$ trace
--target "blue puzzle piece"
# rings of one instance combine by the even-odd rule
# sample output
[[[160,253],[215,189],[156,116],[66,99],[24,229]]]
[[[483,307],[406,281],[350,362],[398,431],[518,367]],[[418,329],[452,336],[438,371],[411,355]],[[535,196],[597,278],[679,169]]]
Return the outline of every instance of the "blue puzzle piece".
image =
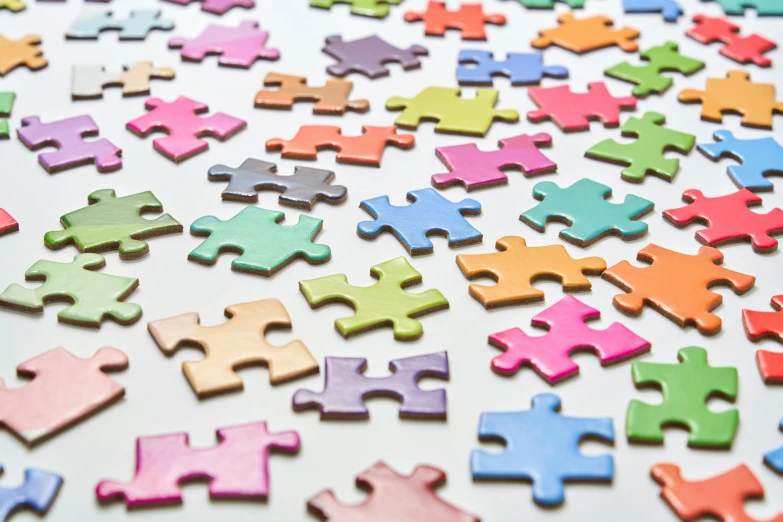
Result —
[[[145,39],[149,32],[154,29],[167,30],[173,29],[174,22],[167,19],[160,19],[160,10],[132,10],[128,18],[122,19],[114,19],[112,10],[92,7],[93,8],[85,8],[81,15],[70,27],[66,33],[66,38],[77,39],[97,39],[102,31],[109,30],[119,30],[119,40],[138,40]]]
[[[774,185],[764,176],[775,173],[783,175],[783,147],[771,137],[756,139],[737,139],[730,130],[718,130],[712,135],[719,143],[698,145],[698,150],[715,161],[725,155],[733,158],[741,162],[739,166],[733,165],[728,167],[727,171],[732,179],[739,187],[748,189],[752,191],[765,191],[772,190]]]
[[[465,199],[457,203],[450,201],[431,188],[427,188],[409,192],[406,198],[413,203],[403,206],[392,206],[387,195],[363,201],[359,206],[372,215],[376,220],[359,222],[357,232],[365,239],[373,239],[386,230],[392,232],[405,247],[411,255],[430,253],[434,246],[427,236],[431,234],[447,235],[450,248],[480,242],[483,237],[482,233],[469,224],[464,216],[480,214],[481,204],[473,199]]]
[[[645,13],[660,12],[665,20],[669,22],[676,22],[679,16],[683,14],[683,9],[676,0],[624,0],[624,11],[627,13]]]
[[[766,465],[767,465],[779,473],[783,473],[783,447],[781,447],[776,450],[770,452],[764,455],[764,461]],[[783,422],[782,420],[779,426],[782,431],[783,429]]]
[[[0,488],[0,521],[4,521],[17,509],[23,506],[28,506],[40,514],[44,514],[49,508],[53,502],[63,481],[61,476],[49,472],[28,468],[25,472],[25,481],[23,485],[15,488]]]
[[[458,80],[461,85],[493,85],[493,76],[502,75],[508,77],[513,85],[519,85],[538,84],[544,76],[559,78],[568,77],[569,72],[567,68],[560,66],[543,66],[543,53],[508,53],[506,60],[502,61],[493,60],[493,52],[478,50],[461,50],[458,59],[459,65],[456,72]]]
[[[482,413],[479,425],[479,438],[502,439],[507,443],[503,453],[491,454],[477,449],[471,456],[471,472],[475,479],[527,479],[533,482],[533,499],[541,505],[557,505],[564,501],[564,482],[577,480],[592,481],[611,481],[614,473],[613,457],[609,455],[597,456],[583,456],[579,450],[580,441],[585,437],[596,437],[609,442],[615,441],[612,418],[591,419],[566,417],[559,414],[561,400],[557,395],[545,393],[532,397],[532,410],[515,412]]]

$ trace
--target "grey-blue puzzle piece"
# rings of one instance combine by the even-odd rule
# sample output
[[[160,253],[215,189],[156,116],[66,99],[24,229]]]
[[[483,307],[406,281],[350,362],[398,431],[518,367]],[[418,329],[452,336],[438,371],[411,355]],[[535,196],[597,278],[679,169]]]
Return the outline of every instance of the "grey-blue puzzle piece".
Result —
[[[97,39],[103,30],[119,30],[119,40],[144,40],[152,29],[170,30],[174,28],[174,22],[167,19],[160,19],[161,10],[132,10],[128,18],[122,19],[114,19],[111,9],[104,9],[86,8],[78,19],[72,24],[66,33],[66,38],[77,39]]]
[[[728,156],[740,161],[742,165],[732,165],[727,168],[728,173],[737,186],[754,191],[768,191],[774,188],[773,183],[767,179],[764,175],[777,174],[783,175],[783,147],[774,139],[770,137],[755,139],[737,139],[730,130],[719,130],[712,134],[717,143],[705,144],[698,145],[698,150],[714,161],[718,160],[723,156]]]
[[[494,60],[492,52],[480,50],[461,50],[458,59],[459,64],[456,74],[460,84],[469,85],[493,85],[493,76],[502,75],[507,76],[510,80],[512,85],[538,84],[544,76],[559,78],[566,78],[569,73],[567,68],[560,66],[543,66],[543,53],[508,53],[505,61]]]
[[[29,468],[25,472],[25,483],[17,488],[0,488],[0,521],[4,521],[17,509],[24,506],[30,507],[40,514],[44,514],[49,508],[55,499],[63,481],[61,476],[49,472]]]
[[[624,11],[627,13],[647,13],[660,12],[666,22],[676,22],[679,16],[683,14],[683,9],[676,0],[624,0]]]

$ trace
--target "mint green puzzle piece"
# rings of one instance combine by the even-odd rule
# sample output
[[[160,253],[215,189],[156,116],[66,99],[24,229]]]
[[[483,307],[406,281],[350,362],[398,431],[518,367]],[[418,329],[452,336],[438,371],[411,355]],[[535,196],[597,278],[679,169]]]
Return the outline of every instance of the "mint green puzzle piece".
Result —
[[[555,4],[555,0],[518,0],[522,5],[528,8],[540,9],[549,8],[553,8]],[[561,2],[567,4],[571,8],[580,8],[584,7],[585,0],[558,0]]]
[[[745,8],[755,8],[758,16],[783,16],[783,2],[780,0],[717,0],[721,5],[725,13],[731,15],[745,15]],[[713,0],[701,0],[704,2]]]
[[[11,92],[0,92],[0,117],[8,117],[10,116],[15,98],[15,93]],[[7,138],[9,137],[9,127],[7,121],[0,121],[0,139]]]
[[[633,95],[639,97],[647,96],[650,92],[663,93],[674,83],[672,77],[661,75],[662,71],[677,71],[688,76],[704,67],[704,62],[696,59],[684,56],[678,52],[678,45],[674,42],[665,42],[664,44],[648,49],[640,54],[641,58],[649,62],[645,64],[636,66],[626,61],[605,70],[606,75],[638,85],[631,90]]]
[[[310,0],[310,6],[315,7],[329,9],[335,4],[339,3],[352,5],[350,10],[351,14],[380,18],[386,17],[389,13],[391,4],[398,5],[403,0]]]
[[[0,0],[0,9],[5,8],[13,12],[17,12],[22,10],[26,8],[26,3],[21,0]]]

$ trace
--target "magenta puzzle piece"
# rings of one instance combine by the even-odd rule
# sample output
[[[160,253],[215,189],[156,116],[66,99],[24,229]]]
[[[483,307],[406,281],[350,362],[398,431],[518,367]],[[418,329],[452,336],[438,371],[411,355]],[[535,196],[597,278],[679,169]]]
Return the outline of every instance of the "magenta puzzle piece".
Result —
[[[221,15],[225,13],[234,7],[252,8],[256,5],[254,0],[202,0],[202,5],[201,10],[203,11]],[[193,2],[199,0],[166,0],[169,2],[181,5],[188,5]]]
[[[209,54],[219,54],[218,63],[226,66],[250,68],[257,59],[277,60],[279,56],[279,50],[265,47],[265,45],[270,33],[258,29],[258,22],[252,21],[242,21],[238,27],[227,27],[210,24],[198,38],[192,39],[187,39],[179,37],[171,39],[168,44],[170,48],[181,48],[181,55],[184,60],[201,61]]]
[[[604,330],[595,330],[584,324],[587,320],[600,318],[599,311],[583,303],[573,296],[567,296],[531,319],[532,325],[550,329],[548,333],[542,336],[530,337],[519,328],[515,328],[489,335],[489,343],[506,351],[492,360],[492,369],[505,374],[515,373],[522,364],[531,364],[539,374],[546,378],[551,384],[577,373],[580,367],[569,358],[572,351],[587,348],[594,349],[603,364],[616,362],[641,353],[650,347],[650,343],[632,332],[622,324],[614,323]]]
[[[190,448],[188,433],[137,438],[137,457],[135,479],[130,483],[120,483],[110,480],[103,480],[95,487],[99,501],[106,501],[123,496],[128,507],[182,502],[180,482],[202,478],[209,479],[209,493],[211,498],[266,498],[269,490],[268,455],[270,448],[294,453],[300,449],[300,437],[294,430],[269,434],[265,420],[253,423],[220,429],[216,431],[219,443],[211,448]]]
[[[39,116],[29,116],[21,120],[23,127],[17,130],[19,138],[29,149],[34,150],[49,145],[58,147],[58,151],[41,153],[38,157],[40,163],[47,171],[51,173],[92,162],[94,161],[99,172],[106,172],[115,170],[122,167],[121,150],[106,139],[101,139],[93,141],[85,141],[83,137],[97,135],[99,130],[93,119],[88,115],[83,115],[49,123],[41,123]]]

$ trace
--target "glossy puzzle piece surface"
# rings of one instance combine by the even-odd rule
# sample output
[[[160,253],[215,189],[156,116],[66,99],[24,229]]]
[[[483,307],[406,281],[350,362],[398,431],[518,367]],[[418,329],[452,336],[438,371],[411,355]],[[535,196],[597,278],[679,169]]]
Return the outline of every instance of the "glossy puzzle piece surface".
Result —
[[[392,374],[385,377],[367,377],[362,374],[367,366],[367,359],[361,358],[325,357],[324,389],[320,392],[302,389],[298,390],[293,397],[293,408],[297,411],[312,408],[319,408],[321,419],[369,419],[369,411],[365,404],[365,399],[381,396],[393,398],[400,401],[399,416],[407,418],[434,418],[445,419],[447,412],[447,398],[445,389],[423,390],[417,385],[421,379],[428,378],[449,379],[448,357],[446,351],[424,355],[393,360],[388,364]]]
[[[171,80],[176,76],[173,69],[169,67],[154,67],[152,61],[141,61],[116,71],[107,71],[104,66],[88,65],[74,65],[72,69],[72,76],[71,93],[72,99],[84,99],[103,98],[103,88],[113,86],[121,86],[123,96],[132,96],[150,94],[150,80],[154,78]]]
[[[402,49],[392,45],[375,35],[346,42],[340,35],[327,36],[323,52],[337,59],[339,63],[328,66],[326,71],[332,75],[342,77],[354,72],[362,73],[372,79],[383,77],[389,75],[389,70],[384,64],[391,62],[397,62],[405,70],[420,68],[421,63],[417,56],[428,56],[428,49],[415,44],[407,49]]]
[[[634,28],[626,26],[619,29],[612,28],[614,21],[610,18],[602,15],[578,19],[571,13],[566,13],[558,16],[559,26],[539,31],[540,36],[531,42],[532,47],[540,49],[555,45],[579,54],[615,45],[627,52],[635,52],[638,48],[638,44],[633,40],[639,36],[640,32]]]
[[[266,330],[283,328],[290,329],[291,321],[286,309],[278,299],[266,299],[258,301],[231,305],[225,308],[226,322],[215,326],[200,326],[199,313],[188,313],[148,323],[148,330],[158,346],[165,355],[171,356],[181,347],[194,345],[205,352],[205,358],[199,361],[185,361],[182,365],[183,372],[196,395],[200,398],[243,390],[243,381],[235,371],[253,365],[263,364],[268,367],[270,384],[278,384],[318,372],[318,364],[302,341],[294,340],[282,346],[274,346],[265,341]]]
[[[769,452],[764,455],[764,463],[773,470],[779,474],[783,473],[783,447],[779,447],[778,449]],[[779,429],[783,431],[783,420],[779,425]],[[783,520],[783,513],[779,517],[782,522]]]
[[[508,53],[505,60],[495,60],[491,51],[473,49],[471,50],[461,50],[458,57],[457,78],[461,85],[492,85],[494,76],[504,76],[509,78],[511,85],[518,86],[522,85],[539,84],[544,76],[555,78],[567,78],[569,73],[568,69],[562,66],[544,66],[543,61],[543,53]]]
[[[368,287],[359,287],[348,284],[345,274],[338,274],[299,282],[299,288],[312,308],[335,302],[343,303],[354,308],[355,314],[351,317],[346,317],[335,320],[335,328],[346,338],[353,335],[391,324],[396,340],[412,341],[423,335],[423,327],[417,317],[449,307],[448,301],[438,289],[431,289],[417,294],[409,293],[406,288],[421,282],[421,274],[413,268],[405,257],[399,257],[371,267],[370,274],[379,281]]]
[[[390,5],[399,5],[403,0],[310,0],[310,6],[320,8],[329,9],[335,4],[351,4],[350,11],[352,14],[371,17],[382,18],[386,17],[390,11]]]
[[[522,5],[530,9],[553,9],[556,4],[556,0],[516,0]],[[563,4],[567,5],[571,8],[580,8],[584,7],[585,0],[558,0]]]
[[[15,97],[15,93],[11,92],[0,92],[0,117],[10,117]],[[4,120],[0,120],[0,139],[7,139],[9,136],[9,127],[8,122]]]
[[[662,95],[673,83],[673,79],[660,73],[666,71],[677,71],[686,76],[695,73],[704,67],[704,62],[678,53],[678,46],[676,42],[668,41],[661,45],[650,48],[640,53],[640,57],[647,62],[642,65],[632,65],[626,61],[605,70],[605,75],[635,84],[631,94],[637,97],[644,97],[653,92]]]
[[[218,64],[233,67],[250,68],[258,59],[277,60],[281,53],[276,49],[266,47],[266,42],[269,36],[269,32],[260,30],[258,21],[241,21],[238,27],[229,27],[212,24],[208,25],[201,35],[193,39],[179,37],[169,40],[168,44],[169,48],[181,48],[180,54],[184,60],[201,62],[208,55],[219,54]]]
[[[281,109],[292,109],[294,103],[298,101],[314,102],[313,109],[313,114],[323,114],[342,115],[347,110],[358,112],[366,112],[370,108],[368,100],[349,100],[348,98],[353,87],[353,82],[339,79],[329,79],[323,87],[312,87],[307,85],[307,79],[303,77],[270,72],[265,77],[264,86],[278,86],[278,90],[261,89],[255,96],[255,106],[260,108]]]
[[[659,12],[667,22],[676,22],[679,17],[684,11],[677,0],[623,0],[625,13],[650,13]]]
[[[170,30],[174,28],[174,24],[172,20],[160,18],[161,10],[131,10],[128,18],[115,18],[111,9],[90,7],[84,9],[77,20],[69,27],[65,34],[68,39],[98,39],[102,31],[111,30],[119,31],[118,40],[142,40],[146,38],[150,31],[155,29],[164,30]]]
[[[718,52],[723,55],[741,64],[752,63],[762,67],[769,67],[773,62],[764,54],[778,47],[776,43],[762,36],[755,33],[745,36],[739,36],[740,27],[725,18],[719,17],[710,17],[702,14],[698,14],[693,17],[696,26],[686,31],[686,35],[703,44],[708,45],[715,42],[721,42],[725,44]]]
[[[35,34],[28,34],[18,40],[12,40],[0,34],[0,77],[4,76],[16,67],[24,65],[32,70],[38,70],[44,67],[48,64],[48,60],[42,57],[43,51],[37,46],[42,40],[40,36]]]
[[[740,139],[735,137],[730,130],[719,130],[712,135],[718,143],[700,144],[697,149],[715,162],[725,155],[737,160],[742,165],[731,165],[727,167],[727,172],[737,186],[756,192],[773,190],[774,184],[765,177],[771,175],[783,175],[783,147],[772,137],[752,139]]]
[[[614,474],[614,461],[611,455],[585,456],[579,450],[579,444],[586,437],[611,443],[615,440],[612,418],[579,418],[562,416],[559,412],[562,400],[556,395],[547,393],[533,396],[531,410],[514,412],[486,412],[481,414],[478,432],[480,439],[503,439],[507,445],[502,453],[490,453],[480,450],[473,451],[471,455],[471,472],[474,479],[521,479],[532,482],[533,498],[536,503],[547,506],[560,505],[565,499],[565,482],[580,481],[610,482]]]
[[[754,342],[769,338],[783,343],[783,299],[783,295],[776,295],[771,298],[771,306],[775,311],[759,311],[744,309],[742,313],[743,321],[747,337]],[[756,359],[762,378],[766,384],[778,384],[783,383],[783,353],[760,350],[756,354]]]
[[[460,31],[463,40],[486,40],[485,24],[505,25],[506,17],[501,14],[484,14],[482,3],[464,3],[456,10],[448,10],[444,1],[429,0],[425,12],[408,11],[403,15],[406,22],[424,21],[425,27],[425,34],[431,36],[444,36],[447,29],[456,29]]]
[[[0,209],[0,236],[2,236],[19,230],[19,225],[16,219],[11,216],[8,212],[1,208]]]
[[[726,14],[735,15],[744,15],[747,9],[755,9],[758,16],[783,16],[783,5],[776,0],[717,0]],[[711,0],[701,0],[704,1],[713,1]]]
[[[234,7],[241,7],[247,9],[251,9],[256,5],[254,0],[201,0],[201,10],[207,12],[220,15],[224,14]],[[200,0],[165,0],[169,2],[181,5],[189,5],[195,1],[197,2]]]
[[[620,109],[634,109],[638,100],[634,97],[615,97],[611,95],[603,82],[590,82],[588,86],[588,91],[584,93],[576,93],[571,91],[570,86],[566,85],[546,88],[538,87],[532,87],[528,89],[528,94],[540,109],[528,112],[527,116],[530,121],[537,122],[547,119],[551,119],[565,132],[590,130],[590,119],[600,119],[606,128],[619,125]]]
[[[22,10],[26,8],[26,3],[22,0],[0,0],[0,9],[7,9],[12,12],[17,12]]]
[[[44,515],[55,501],[63,480],[61,476],[50,472],[36,469],[26,469],[24,475],[24,484],[16,487],[0,487],[0,520],[5,521],[9,519],[11,515],[21,508],[27,508],[31,509],[40,515]],[[0,464],[0,472],[4,468]]]
[[[474,284],[469,285],[469,293],[487,309],[495,307],[539,301],[544,299],[544,292],[534,287],[532,283],[544,279],[560,282],[564,290],[569,292],[589,290],[592,285],[585,275],[599,275],[607,266],[602,258],[594,256],[580,259],[573,259],[562,245],[552,245],[537,247],[528,247],[524,238],[516,236],[506,236],[496,241],[496,247],[500,252],[485,254],[459,254],[456,258],[459,267],[465,277],[472,280],[480,277],[495,279],[498,283],[493,286]]]
[[[103,480],[96,486],[96,495],[101,503],[124,497],[125,506],[131,507],[178,503],[182,501],[180,483],[195,478],[208,478],[210,498],[230,498],[266,499],[269,491],[269,478],[268,461],[270,451],[294,453],[300,449],[300,438],[296,431],[268,432],[266,420],[253,423],[215,430],[219,443],[209,448],[190,448],[188,433],[137,438],[135,477],[130,483],[122,483],[111,480]]]

